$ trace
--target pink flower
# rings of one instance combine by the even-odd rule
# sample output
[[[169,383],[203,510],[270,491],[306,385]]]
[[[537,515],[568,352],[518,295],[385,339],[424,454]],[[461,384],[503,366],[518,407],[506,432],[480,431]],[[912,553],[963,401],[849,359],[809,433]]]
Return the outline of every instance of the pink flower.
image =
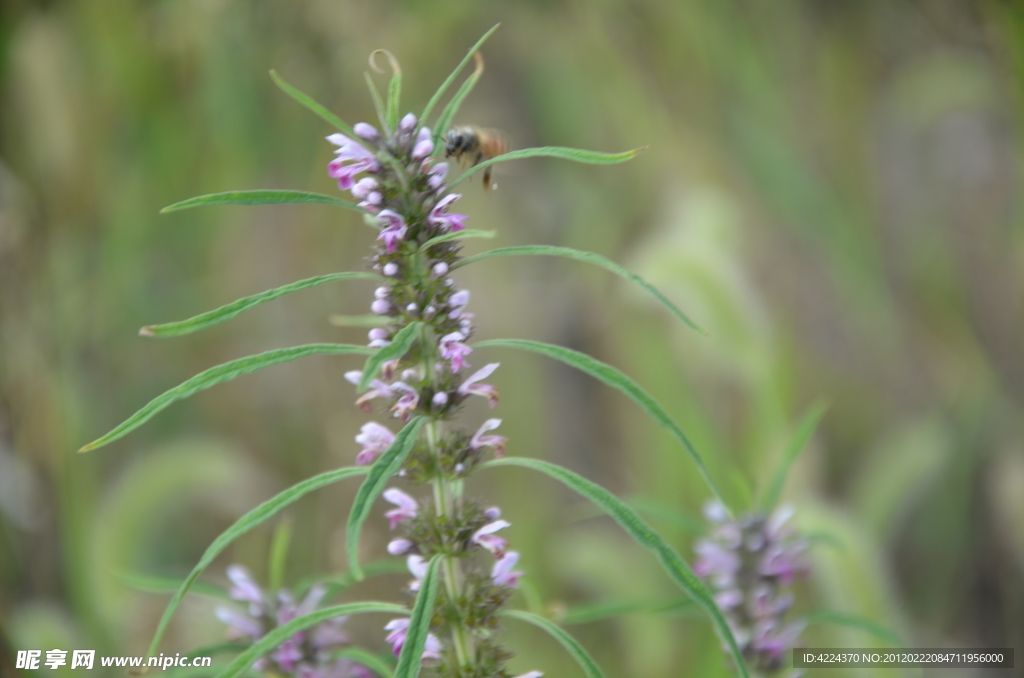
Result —
[[[392,210],[387,209],[381,211],[376,217],[387,225],[380,233],[377,239],[384,241],[386,250],[389,254],[396,251],[398,241],[403,239],[407,231],[407,227],[402,216]]]
[[[506,554],[504,550],[507,545],[507,540],[497,536],[494,533],[511,525],[510,523],[504,520],[496,520],[478,529],[471,537],[472,542],[488,550],[496,557],[500,559]]]
[[[462,342],[467,338],[462,332],[452,332],[441,338],[439,345],[440,354],[442,359],[451,360],[451,368],[453,372],[458,372],[464,365],[468,365],[464,358],[474,350]]]
[[[255,581],[248,569],[241,565],[234,564],[227,568],[227,574],[233,585],[229,592],[230,597],[235,600],[250,603],[250,608],[258,608],[264,604],[264,594],[261,588]]]
[[[501,423],[501,419],[489,419],[484,422],[471,439],[470,446],[474,449],[480,449],[486,447],[492,447],[496,458],[504,457],[505,451],[506,437],[498,435],[484,435],[489,431],[496,429]]]
[[[408,556],[407,561],[407,566],[410,572],[414,577],[414,581],[409,584],[409,589],[414,592],[420,589],[422,580],[426,573],[428,568],[427,561],[420,555],[413,554]]]
[[[410,622],[408,618],[394,619],[383,628],[391,632],[386,638],[386,642],[392,644],[393,652],[396,657],[400,655],[403,646],[406,639]],[[439,659],[442,646],[437,637],[433,633],[428,633],[422,658],[425,659]]]
[[[215,609],[215,615],[220,621],[228,626],[227,633],[229,638],[233,640],[240,640],[244,638],[249,638],[256,639],[262,637],[264,633],[262,626],[259,621],[227,607],[220,606]]]
[[[399,507],[388,511],[383,515],[390,520],[390,529],[394,530],[398,523],[415,518],[418,513],[418,503],[411,496],[396,488],[389,488],[382,495],[385,500]]]
[[[395,435],[390,430],[375,422],[368,422],[361,427],[361,432],[355,437],[355,441],[363,446],[354,463],[359,466],[370,465],[391,446],[395,439]]]
[[[360,137],[368,141],[374,141],[380,137],[378,130],[370,124],[363,122],[354,124],[353,131]]]
[[[544,674],[539,671],[533,671],[517,676],[514,678],[541,678]]]
[[[465,221],[468,217],[464,214],[452,213],[447,213],[448,208],[462,196],[459,194],[450,194],[441,199],[431,211],[428,217],[428,222],[433,225],[438,227],[444,232],[465,230]]]
[[[342,134],[336,133],[326,137],[329,142],[337,146],[336,158],[328,164],[328,175],[337,180],[340,190],[349,190],[355,185],[354,176],[363,171],[378,171],[380,167],[373,154],[357,142]],[[346,165],[347,161],[352,163]]]
[[[355,404],[361,409],[366,412],[372,412],[372,407],[369,401],[379,397],[391,398],[395,395],[391,385],[389,385],[377,379],[370,380],[369,390],[357,399]],[[344,375],[345,379],[351,383],[358,385],[362,377],[362,371],[348,371]]]
[[[400,539],[395,539],[388,543],[387,550],[391,555],[401,555],[406,553],[415,545],[410,539],[398,538]]]
[[[463,314],[463,309],[468,303],[470,298],[470,294],[468,290],[461,290],[451,295],[448,301],[448,305],[451,310],[449,313],[449,318],[456,319],[465,315],[471,318],[473,316],[468,314]]]
[[[410,112],[405,115],[401,120],[399,124],[400,130],[406,132],[410,132],[415,126],[417,122],[417,118],[414,114]]]
[[[473,395],[478,395],[488,398],[490,406],[493,408],[497,406],[499,401],[497,388],[489,384],[479,383],[481,380],[486,378],[496,370],[500,363],[491,363],[478,370],[459,386],[458,393],[464,396]]]
[[[517,588],[519,578],[523,576],[523,572],[513,570],[519,559],[519,553],[512,551],[508,552],[496,562],[492,568],[491,576],[493,583],[497,586],[505,586]]]
[[[394,391],[399,391],[403,393],[392,408],[392,412],[403,421],[407,420],[411,411],[417,408],[419,401],[419,392],[414,388],[403,382],[399,381],[392,384],[391,387]]]

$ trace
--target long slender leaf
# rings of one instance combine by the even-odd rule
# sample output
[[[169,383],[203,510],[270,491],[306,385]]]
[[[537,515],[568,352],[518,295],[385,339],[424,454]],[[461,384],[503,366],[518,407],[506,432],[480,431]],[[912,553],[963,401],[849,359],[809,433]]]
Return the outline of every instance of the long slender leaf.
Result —
[[[895,647],[903,647],[904,643],[900,635],[890,629],[871,620],[854,615],[839,612],[822,610],[810,613],[803,618],[809,624],[829,624],[853,628],[863,631]]]
[[[385,105],[378,90],[369,73],[365,71],[364,77],[380,122],[385,134],[388,135],[394,130],[388,126]]]
[[[593,502],[610,516],[640,545],[654,552],[669,576],[700,606],[706,611],[718,633],[725,642],[741,675],[745,678],[749,675],[743,657],[726,621],[706,586],[693,572],[685,560],[642,520],[636,512],[606,489],[562,467],[540,460],[517,457],[506,457],[485,463],[482,467],[518,466],[541,472],[558,481],[570,489]]]
[[[397,434],[394,441],[385,453],[380,456],[370,469],[367,478],[357,492],[347,523],[346,543],[350,573],[358,580],[363,579],[364,575],[359,562],[358,551],[358,544],[363,524],[369,515],[374,501],[383,491],[388,480],[399,470],[415,443],[419,430],[426,420],[422,417],[415,417]]]
[[[818,424],[827,410],[827,405],[823,402],[816,402],[804,417],[780,462],[766,493],[764,501],[764,510],[770,513],[774,508],[780,497],[790,470],[792,466],[806,447]]]
[[[488,239],[496,237],[496,231],[489,231],[473,229],[467,229],[465,230],[446,233],[432,238],[427,241],[420,247],[420,251],[425,251],[431,247],[438,244],[455,240],[459,240],[473,238],[486,238]]]
[[[279,591],[283,586],[287,564],[288,548],[291,542],[292,530],[292,521],[286,517],[276,525],[273,533],[268,563],[268,586],[271,591]]]
[[[416,339],[422,322],[411,322],[396,334],[391,343],[376,350],[366,361],[358,387],[359,392],[365,391],[368,387],[371,380],[375,378],[384,362],[399,358],[409,351]]]
[[[277,86],[299,103],[356,141],[360,140],[351,127],[336,115],[304,93],[290,85],[274,70],[270,70],[270,76]]]
[[[563,625],[571,625],[589,623],[631,614],[657,614],[693,610],[694,604],[690,599],[665,603],[635,602],[610,602],[598,603],[571,608],[565,612],[562,621]]]
[[[490,29],[477,41],[429,100],[420,117],[421,124],[426,124],[428,117],[447,89],[454,81],[462,70],[487,39],[497,30],[501,23],[495,25]]]
[[[604,674],[596,662],[574,638],[558,625],[543,617],[528,612],[517,610],[503,610],[499,616],[517,619],[533,625],[545,631],[561,644],[576,661],[588,678],[604,678]]]
[[[149,337],[163,337],[184,335],[207,328],[228,320],[251,308],[286,295],[338,280],[360,279],[375,280],[380,276],[366,272],[344,272],[318,276],[302,280],[240,299],[215,309],[184,320],[157,325],[146,326],[140,329],[139,335]]]
[[[428,564],[427,570],[421,581],[420,588],[412,612],[405,642],[400,653],[395,671],[395,678],[416,678],[421,668],[422,656],[429,631],[439,584],[438,572],[444,555],[435,555]]]
[[[484,71],[484,61],[482,55],[478,52],[474,54],[475,66],[474,72],[465,80],[456,93],[442,111],[438,119],[434,130],[435,150],[435,155],[440,155],[443,150],[441,140],[451,123],[462,103],[472,90]]]
[[[256,205],[279,204],[326,204],[365,213],[366,210],[351,202],[327,195],[303,191],[283,189],[259,189],[255,190],[234,191],[198,196],[178,202],[163,208],[160,212],[165,213],[196,207],[214,205]]]
[[[604,165],[620,163],[627,161],[644,151],[647,147],[640,148],[620,153],[605,153],[581,149],[548,146],[523,149],[503,154],[482,162],[466,170],[449,184],[449,188],[455,186],[482,169],[501,162],[532,157],[551,157],[589,164],[600,164]]]
[[[559,346],[535,341],[516,339],[498,339],[476,342],[474,348],[497,347],[511,348],[535,352],[561,361],[592,376],[602,382],[622,392],[635,402],[659,424],[670,431],[682,445],[696,465],[713,494],[727,507],[725,500],[711,476],[698,452],[683,431],[671,418],[657,401],[627,376],[615,368],[578,351]]]
[[[107,434],[81,448],[80,454],[100,447],[120,438],[141,425],[175,401],[183,399],[217,384],[234,379],[239,376],[274,365],[312,355],[325,354],[372,354],[374,349],[354,345],[321,343],[273,350],[227,362],[204,371],[176,387],[167,391],[150,402]]]
[[[370,314],[352,316],[348,315],[332,314],[327,318],[330,325],[342,327],[378,327],[384,322],[381,316]]]
[[[294,619],[275,628],[255,642],[244,652],[237,657],[219,674],[217,678],[236,678],[262,656],[271,651],[293,635],[326,620],[338,617],[364,613],[384,613],[404,615],[408,613],[408,609],[396,604],[378,602],[358,602],[322,608],[311,613]]]
[[[392,665],[388,660],[376,654],[362,648],[354,647],[344,647],[333,654],[337,658],[346,658],[359,663],[365,666],[382,678],[393,678],[394,672]]]
[[[269,519],[308,493],[341,480],[368,473],[368,469],[364,467],[347,467],[322,473],[301,482],[283,491],[254,508],[242,516],[212,542],[193,569],[181,584],[170,600],[159,623],[148,651],[149,656],[153,656],[158,648],[168,624],[180,603],[201,572],[230,544],[236,539]]]
[[[674,304],[658,290],[639,276],[611,260],[595,253],[564,247],[541,245],[529,245],[500,248],[472,256],[457,262],[453,268],[458,268],[485,259],[494,257],[527,255],[536,256],[556,256],[586,262],[603,268],[641,287],[650,294],[676,317],[689,327],[706,335],[708,333],[688,317]]]
[[[121,572],[115,576],[127,586],[136,590],[149,593],[164,594],[174,594],[182,585],[183,581],[182,577],[173,577],[125,572]],[[223,589],[217,586],[203,582],[195,582],[191,588],[193,593],[210,597],[226,600],[230,599],[228,593]]]
[[[389,128],[393,131],[397,129],[398,123],[402,77],[402,72],[398,61],[392,53],[385,49],[379,49],[370,54],[370,64],[377,72],[384,72],[376,66],[375,57],[377,53],[383,53],[388,60],[392,71],[392,77],[389,82],[388,89],[388,97],[386,111],[386,120]]]

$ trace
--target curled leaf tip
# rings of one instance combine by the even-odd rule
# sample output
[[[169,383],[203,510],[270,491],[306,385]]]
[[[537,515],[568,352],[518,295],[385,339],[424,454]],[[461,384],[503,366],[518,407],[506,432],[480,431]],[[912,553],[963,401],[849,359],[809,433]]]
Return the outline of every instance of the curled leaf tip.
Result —
[[[138,330],[138,335],[144,337],[154,337],[155,334],[150,326],[144,326]]]
[[[370,53],[368,61],[371,69],[378,73],[384,73],[385,71],[376,64],[376,55],[379,53],[384,54],[388,60],[393,74],[401,73],[401,69],[397,59],[388,49],[377,49]]]

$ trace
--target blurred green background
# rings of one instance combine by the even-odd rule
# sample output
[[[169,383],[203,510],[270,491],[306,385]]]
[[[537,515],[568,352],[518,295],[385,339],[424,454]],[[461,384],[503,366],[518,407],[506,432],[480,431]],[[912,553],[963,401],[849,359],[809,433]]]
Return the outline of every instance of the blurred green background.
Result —
[[[764,488],[800,418],[819,397],[831,406],[785,489],[802,528],[823,537],[813,551],[815,574],[798,588],[799,610],[854,613],[897,631],[909,646],[1024,647],[1024,239],[1021,201],[1024,8],[1012,1],[795,1],[333,2],[326,0],[9,0],[0,6],[0,527],[0,674],[10,672],[15,648],[97,648],[101,654],[143,653],[167,598],[126,588],[118,573],[182,576],[231,520],[280,489],[319,471],[352,463],[361,415],[342,373],[359,365],[355,358],[311,358],[241,378],[173,407],[123,441],[85,456],[73,453],[163,390],[218,362],[279,346],[316,341],[363,342],[365,329],[332,327],[329,315],[365,313],[372,285],[342,282],[276,301],[202,334],[162,341],[135,336],[141,325],[180,319],[248,294],[321,273],[360,268],[373,236],[357,215],[322,206],[212,208],[159,216],[161,206],[201,193],[268,186],[333,193],[327,126],[273,87],[270,67],[353,123],[374,118],[362,76],[371,50],[388,47],[405,66],[404,110],[418,110],[470,45],[497,20],[503,25],[485,46],[487,72],[455,121],[505,129],[514,146],[563,145],[611,151],[651,145],[629,164],[598,168],[536,159],[499,166],[493,195],[467,184],[461,204],[475,228],[499,229],[497,241],[467,241],[469,254],[493,246],[548,243],[595,250],[629,266],[665,291],[712,333],[699,337],[607,273],[556,259],[495,259],[460,271],[482,338],[518,336],[565,344],[623,368],[656,396],[692,436],[738,507],[748,506]],[[682,516],[697,516],[708,494],[677,444],[624,397],[558,364],[492,350],[505,367],[497,375],[510,453],[554,460],[654,509],[653,523],[686,555],[696,534]],[[679,596],[653,558],[548,480],[512,469],[476,477],[471,492],[502,504],[533,586],[553,608],[605,601],[671,601]],[[631,615],[572,627],[611,676],[730,675],[709,627],[700,617]],[[350,482],[313,494],[288,511],[295,528],[286,581],[343,570],[343,522],[356,485]],[[513,668],[563,676],[583,675],[549,638],[510,625]],[[174,653],[222,639],[211,598],[193,597],[183,606],[164,646]],[[220,584],[227,563],[245,562],[265,581],[271,524],[239,540],[204,576]],[[803,637],[809,646],[882,647],[880,639],[845,626],[813,625]],[[401,600],[399,575],[367,580],[348,595]],[[349,622],[357,638],[383,650],[382,618]],[[387,532],[377,511],[364,538],[367,557],[383,556]],[[466,413],[475,428],[483,409]]]

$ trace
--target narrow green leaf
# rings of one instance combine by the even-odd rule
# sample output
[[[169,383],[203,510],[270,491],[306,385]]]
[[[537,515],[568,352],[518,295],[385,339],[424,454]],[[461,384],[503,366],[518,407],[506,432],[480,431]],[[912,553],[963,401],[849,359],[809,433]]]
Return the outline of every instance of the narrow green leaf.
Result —
[[[579,665],[588,678],[604,678],[604,674],[597,663],[575,639],[563,629],[548,619],[528,612],[517,610],[504,610],[499,612],[499,616],[516,619],[533,625],[545,631],[563,646]]]
[[[397,434],[394,441],[385,453],[381,455],[370,468],[367,478],[357,492],[347,523],[346,544],[351,575],[360,581],[364,576],[359,562],[358,551],[358,544],[363,524],[368,517],[375,499],[382,493],[387,482],[401,467],[415,443],[419,430],[426,420],[422,417],[415,417]]]
[[[354,140],[359,141],[358,137],[350,126],[333,113],[304,93],[290,85],[273,70],[269,70],[270,76],[277,86],[299,103]]]
[[[724,640],[739,672],[745,678],[749,676],[745,662],[726,621],[705,585],[693,572],[685,560],[642,520],[637,513],[606,489],[562,467],[540,460],[517,457],[507,457],[484,463],[482,467],[518,466],[542,472],[593,502],[610,516],[640,545],[654,552],[668,574],[709,616],[720,637]]]
[[[155,655],[167,627],[181,601],[202,571],[229,545],[236,539],[269,519],[285,508],[310,492],[344,479],[368,473],[368,469],[364,467],[347,467],[322,473],[301,482],[283,491],[254,508],[242,516],[212,542],[193,569],[178,588],[169,602],[160,621],[148,651],[149,656]]]
[[[385,323],[381,316],[369,314],[353,316],[347,315],[333,314],[328,317],[329,324],[340,327],[378,327]]]
[[[292,530],[292,521],[286,518],[275,527],[272,537],[268,568],[269,576],[268,583],[270,591],[279,591],[283,586],[287,562],[288,548],[291,540]]]
[[[601,267],[639,286],[649,293],[678,319],[691,328],[706,335],[708,333],[694,322],[657,289],[637,275],[613,261],[595,253],[564,247],[541,245],[529,245],[527,246],[516,246],[496,249],[472,256],[458,262],[451,268],[458,268],[485,259],[494,257],[526,255],[547,256],[555,256],[578,260]]]
[[[364,649],[356,647],[345,647],[333,653],[336,658],[345,658],[361,664],[365,666],[382,678],[393,678],[394,672],[392,665],[388,659]]]
[[[160,212],[165,213],[202,206],[217,205],[256,205],[279,204],[326,204],[365,213],[366,210],[351,202],[327,195],[303,191],[283,189],[259,189],[255,190],[233,191],[193,197],[173,204],[163,208]]]
[[[482,46],[485,41],[495,32],[500,25],[500,23],[494,26],[483,35],[473,46],[462,60],[429,100],[420,117],[421,124],[426,124],[427,119],[435,106],[469,61]]]
[[[422,656],[430,628],[439,582],[438,572],[444,556],[436,554],[428,564],[426,573],[421,581],[420,588],[412,612],[405,642],[400,653],[395,671],[395,678],[416,678],[421,668]]]
[[[375,350],[366,361],[358,387],[360,393],[366,391],[371,380],[375,378],[384,362],[402,357],[405,353],[409,351],[416,339],[422,323],[417,321],[409,324],[400,330],[388,345]]]
[[[105,435],[81,448],[78,452],[83,453],[100,447],[120,438],[141,425],[171,404],[215,385],[254,371],[307,356],[322,354],[372,354],[374,350],[367,347],[343,344],[320,343],[273,350],[227,362],[204,371],[154,399],[122,423]]]
[[[393,132],[393,128],[390,128],[387,121],[385,105],[378,90],[369,73],[364,71],[364,78],[367,84],[379,120],[385,135],[389,135]]]
[[[810,409],[801,422],[792,440],[786,450],[769,486],[764,499],[764,510],[770,513],[774,508],[780,497],[790,470],[793,465],[807,445],[821,419],[827,410],[827,405],[823,402],[816,402]]]
[[[901,636],[890,629],[871,620],[854,615],[839,612],[822,610],[810,613],[803,618],[809,624],[828,624],[854,628],[865,632],[895,647],[905,647]]]
[[[330,282],[353,279],[379,280],[380,276],[366,272],[345,272],[318,276],[302,280],[240,299],[218,308],[181,321],[143,327],[139,332],[140,336],[151,337],[163,337],[184,335],[207,328],[228,320],[254,307],[280,297]]]
[[[370,64],[372,68],[378,72],[384,72],[376,66],[375,57],[377,53],[383,53],[388,60],[392,71],[392,76],[388,86],[388,98],[386,112],[386,118],[388,126],[392,131],[397,129],[398,125],[400,99],[402,76],[402,72],[398,61],[392,53],[385,49],[379,49],[370,54]]]
[[[551,157],[589,164],[598,164],[605,165],[626,162],[648,148],[644,147],[620,153],[604,153],[593,151],[563,147],[548,146],[523,149],[506,153],[482,162],[468,169],[448,185],[452,188],[482,169],[501,162],[532,157]]]
[[[274,649],[293,635],[329,619],[363,613],[384,613],[402,615],[408,614],[408,609],[396,604],[377,602],[359,602],[339,605],[320,609],[292,620],[275,628],[255,642],[244,652],[237,657],[219,674],[217,678],[236,678],[261,657]]]
[[[602,382],[622,392],[635,402],[659,424],[670,431],[675,438],[680,442],[695,464],[714,495],[721,501],[724,507],[728,505],[709,473],[701,457],[689,439],[657,401],[627,376],[615,368],[578,351],[559,346],[535,341],[515,339],[497,339],[477,342],[473,348],[499,347],[519,349],[534,352],[563,362],[592,376]]]
[[[428,250],[432,246],[449,241],[476,238],[483,238],[490,239],[496,236],[496,231],[490,231],[471,229],[467,229],[461,231],[451,232],[440,235],[430,239],[423,244],[420,248],[421,252]]]
[[[562,621],[563,625],[570,625],[590,623],[632,614],[659,614],[691,610],[694,606],[693,600],[684,600],[667,603],[633,602],[605,602],[573,607],[566,611]]]
[[[484,68],[484,60],[478,51],[473,55],[475,62],[474,72],[466,79],[455,94],[442,111],[434,129],[435,155],[441,155],[444,150],[442,140],[461,104],[473,89],[476,83],[482,75]]]
[[[179,577],[174,577],[124,572],[116,574],[117,579],[129,587],[142,592],[161,594],[174,594],[182,585],[183,579]],[[210,597],[227,600],[229,599],[228,593],[220,587],[203,582],[197,582],[191,587],[193,593]]]

